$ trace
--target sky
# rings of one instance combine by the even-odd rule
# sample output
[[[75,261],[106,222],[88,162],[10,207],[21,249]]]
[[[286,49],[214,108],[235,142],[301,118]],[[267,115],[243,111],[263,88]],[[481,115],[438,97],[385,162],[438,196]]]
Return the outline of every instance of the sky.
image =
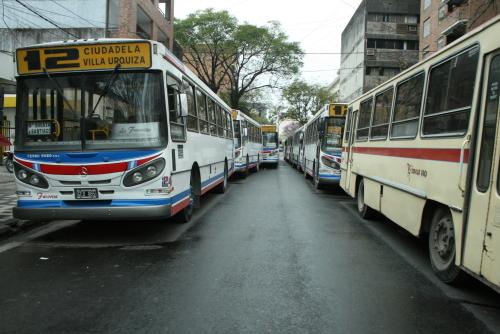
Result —
[[[289,37],[290,41],[299,42],[301,47],[306,54],[304,58],[304,65],[302,69],[302,78],[311,83],[323,85],[328,85],[334,80],[340,67],[341,34],[361,0],[310,0],[304,1],[290,0],[174,0],[174,17],[181,19],[196,11],[211,8],[218,10],[226,10],[241,22],[247,22],[254,25],[261,26],[270,21],[280,21],[283,30]]]

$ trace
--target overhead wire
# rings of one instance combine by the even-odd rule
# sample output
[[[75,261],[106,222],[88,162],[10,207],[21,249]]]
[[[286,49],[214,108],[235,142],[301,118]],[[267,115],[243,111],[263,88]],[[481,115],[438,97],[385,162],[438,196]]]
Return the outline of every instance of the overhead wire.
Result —
[[[78,39],[81,37],[73,33],[62,27],[58,24],[52,20],[46,17],[39,13],[35,10],[30,7],[19,0],[13,0],[16,2],[27,9],[32,12],[45,21],[51,24],[67,34],[74,37]]]

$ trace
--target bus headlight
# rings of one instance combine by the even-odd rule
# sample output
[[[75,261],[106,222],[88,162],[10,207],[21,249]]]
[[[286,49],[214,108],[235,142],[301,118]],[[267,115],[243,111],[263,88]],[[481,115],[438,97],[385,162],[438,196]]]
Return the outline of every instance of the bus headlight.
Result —
[[[340,169],[340,164],[335,161],[328,158],[324,156],[322,156],[321,159],[322,164],[323,164],[328,167],[338,169]]]
[[[129,187],[137,185],[151,180],[155,178],[160,175],[164,168],[166,164],[165,159],[162,158],[155,160],[128,172],[123,179],[123,183],[125,187]]]
[[[41,175],[15,162],[14,166],[16,178],[20,181],[24,183],[38,188],[47,189],[49,186],[48,181]]]

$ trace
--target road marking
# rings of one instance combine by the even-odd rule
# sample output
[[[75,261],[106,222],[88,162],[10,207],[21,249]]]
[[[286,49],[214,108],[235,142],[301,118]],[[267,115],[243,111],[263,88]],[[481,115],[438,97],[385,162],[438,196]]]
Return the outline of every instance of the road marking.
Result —
[[[0,254],[14,248],[18,247],[28,242],[37,238],[56,231],[76,224],[80,222],[79,220],[65,220],[63,221],[57,221],[50,223],[47,225],[31,231],[29,233],[7,239],[5,243],[0,243]]]

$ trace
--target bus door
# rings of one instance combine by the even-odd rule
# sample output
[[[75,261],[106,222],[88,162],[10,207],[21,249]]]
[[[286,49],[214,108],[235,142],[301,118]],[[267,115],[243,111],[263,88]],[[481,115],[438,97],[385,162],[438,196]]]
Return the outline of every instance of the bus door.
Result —
[[[352,175],[351,171],[352,163],[353,144],[355,136],[355,125],[357,122],[358,114],[359,114],[358,110],[354,111],[353,112],[351,108],[348,115],[350,120],[348,125],[349,129],[348,144],[347,151],[345,169],[346,167],[346,178],[345,189],[350,193]],[[353,194],[355,193],[355,189],[352,193]]]
[[[463,262],[464,267],[482,276],[495,285],[500,286],[500,177],[499,173],[500,151],[500,136],[498,127],[499,115],[500,75],[500,51],[487,57],[485,69],[485,76],[481,105],[482,116],[478,119],[480,123],[476,145],[476,155],[474,173],[470,187],[470,201],[463,255]]]

